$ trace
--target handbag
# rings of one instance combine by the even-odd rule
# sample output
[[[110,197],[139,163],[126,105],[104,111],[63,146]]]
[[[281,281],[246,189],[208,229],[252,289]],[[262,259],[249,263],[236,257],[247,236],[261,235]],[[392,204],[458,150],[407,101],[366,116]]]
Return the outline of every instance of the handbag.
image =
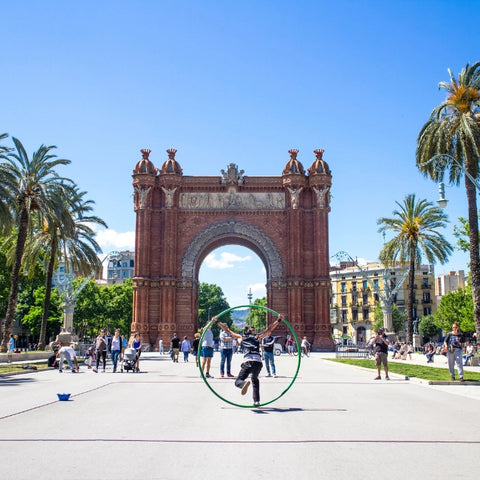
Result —
[[[448,351],[448,347],[444,345],[442,345],[440,353],[443,355],[446,355]]]

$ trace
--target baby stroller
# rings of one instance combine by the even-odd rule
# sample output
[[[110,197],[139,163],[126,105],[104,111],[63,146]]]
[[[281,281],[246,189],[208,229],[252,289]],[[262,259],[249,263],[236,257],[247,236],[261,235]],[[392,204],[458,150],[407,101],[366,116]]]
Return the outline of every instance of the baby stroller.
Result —
[[[130,371],[135,372],[135,366],[137,359],[138,354],[135,348],[127,348],[124,350],[123,357],[121,367],[121,372],[126,371]]]

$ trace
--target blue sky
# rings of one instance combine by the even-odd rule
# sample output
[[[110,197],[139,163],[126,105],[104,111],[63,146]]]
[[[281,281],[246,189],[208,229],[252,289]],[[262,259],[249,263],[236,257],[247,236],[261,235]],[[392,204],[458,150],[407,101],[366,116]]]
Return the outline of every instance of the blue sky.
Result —
[[[432,201],[438,200],[437,185],[423,178],[415,168],[416,136],[433,108],[445,98],[437,83],[448,78],[448,67],[457,74],[465,64],[480,60],[479,5],[476,1],[451,0],[397,1],[173,1],[6,1],[1,2],[2,88],[0,130],[20,139],[30,153],[43,144],[58,146],[57,155],[73,161],[64,171],[96,202],[96,214],[106,221],[110,229],[97,235],[105,252],[133,247],[135,218],[132,203],[131,174],[143,147],[152,149],[150,158],[158,168],[167,159],[166,148],[174,147],[185,175],[217,175],[232,161],[248,175],[281,175],[290,148],[299,148],[299,160],[308,168],[314,160],[313,149],[323,148],[333,176],[330,222],[330,253],[345,250],[352,256],[375,262],[384,240],[377,232],[377,218],[389,215],[409,192]],[[219,250],[203,264],[200,279],[221,285],[232,307],[246,302],[248,288],[262,296],[256,285],[265,283],[264,267],[254,253],[239,247]],[[464,187],[447,187],[449,226],[444,233],[450,241],[458,216],[467,216]],[[447,266],[436,266],[436,274],[467,267],[467,254],[455,253]]]

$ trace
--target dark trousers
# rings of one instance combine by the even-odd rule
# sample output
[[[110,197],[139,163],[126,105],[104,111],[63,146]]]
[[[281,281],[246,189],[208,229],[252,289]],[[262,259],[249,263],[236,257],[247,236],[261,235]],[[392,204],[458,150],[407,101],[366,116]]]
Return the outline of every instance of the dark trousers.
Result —
[[[242,388],[248,376],[251,374],[251,380],[253,388],[253,402],[260,402],[260,396],[259,381],[258,376],[263,366],[263,362],[247,361],[241,364],[241,369],[235,381],[235,387]]]
[[[97,350],[96,353],[96,368],[98,369],[101,359],[103,364],[103,368],[105,371],[106,365],[106,357],[107,353],[106,350],[101,351],[101,352]]]

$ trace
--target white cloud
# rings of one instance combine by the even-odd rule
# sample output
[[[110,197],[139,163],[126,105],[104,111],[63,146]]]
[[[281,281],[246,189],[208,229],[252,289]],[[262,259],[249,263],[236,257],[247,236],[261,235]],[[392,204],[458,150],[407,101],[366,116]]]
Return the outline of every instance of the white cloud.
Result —
[[[104,252],[107,252],[111,250],[128,250],[133,251],[135,247],[135,232],[127,232],[119,233],[114,230],[110,229],[103,230],[98,230],[96,234],[96,240],[101,247]]]
[[[216,253],[211,253],[205,258],[204,263],[207,268],[214,269],[224,269],[231,268],[235,267],[235,264],[241,262],[250,261],[252,257],[248,256],[242,257],[228,252],[221,252],[218,258]]]
[[[251,289],[254,298],[260,298],[264,296],[266,296],[266,288],[265,283],[255,283],[257,284],[252,284],[247,288]]]

